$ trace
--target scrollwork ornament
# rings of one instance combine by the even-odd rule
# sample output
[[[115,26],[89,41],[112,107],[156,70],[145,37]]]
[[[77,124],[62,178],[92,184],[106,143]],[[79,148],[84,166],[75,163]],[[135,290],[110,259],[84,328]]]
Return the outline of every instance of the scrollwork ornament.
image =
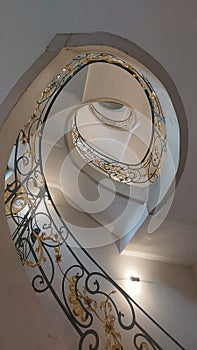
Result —
[[[139,350],[162,350],[162,348],[155,342],[154,341],[148,334],[142,333],[136,333],[134,337],[134,344],[136,349]]]
[[[76,121],[76,114],[73,119],[72,134],[72,141],[77,150],[85,162],[89,163],[93,166],[99,169],[114,180],[128,185],[137,184],[152,183],[158,178],[161,166],[164,156],[166,150],[165,143],[166,145],[165,138],[163,138],[156,130],[153,134],[153,139],[149,154],[141,163],[137,165],[127,164],[121,162],[115,161],[102,153],[93,148],[81,135],[77,126]]]
[[[82,335],[80,339],[79,346],[79,350],[85,350],[87,349],[91,350],[95,350],[99,349],[99,337],[96,331],[92,329],[91,329],[89,330],[88,330],[84,333]]]
[[[132,304],[129,299],[130,298],[126,298],[126,295],[123,296],[125,303],[126,301],[127,306],[127,310],[130,316],[131,320],[127,325],[123,321],[125,316],[123,312],[122,311],[118,309],[118,307],[112,298],[114,294],[119,292],[120,290],[115,284],[115,289],[113,290],[108,294],[103,290],[101,288],[101,280],[108,285],[110,285],[114,286],[114,284],[112,280],[108,278],[109,277],[99,272],[91,272],[87,277],[85,281],[85,287],[88,292],[93,295],[102,295],[109,300],[115,311],[118,322],[122,329],[126,330],[130,330],[134,327],[135,323],[135,312]],[[100,283],[99,281],[100,278]]]
[[[79,350],[97,350],[101,344],[98,332],[93,328],[100,323],[106,350],[123,350],[123,339],[122,332],[138,330],[133,343],[137,350],[148,350],[151,345],[154,350],[162,349],[147,333],[138,333],[142,328],[137,322],[137,309],[146,318],[158,327],[157,323],[148,316],[146,312],[119,287],[95,261],[88,251],[82,246],[73,233],[69,229],[55,207],[46,183],[41,157],[42,137],[47,119],[49,106],[53,102],[67,82],[84,67],[95,62],[105,62],[116,65],[125,69],[133,75],[147,94],[151,104],[153,119],[153,141],[149,153],[142,163],[133,167],[119,162],[115,163],[93,151],[81,137],[76,127],[73,127],[73,142],[84,157],[92,164],[110,176],[124,183],[141,183],[155,180],[159,174],[166,148],[165,121],[157,97],[148,81],[135,70],[130,64],[115,56],[107,53],[88,53],[76,56],[45,88],[29,120],[21,131],[16,141],[14,179],[6,185],[5,196],[6,214],[14,228],[12,234],[13,239],[23,264],[35,274],[32,280],[32,286],[35,292],[44,295],[45,291],[50,291],[64,314],[71,322],[79,336]],[[124,311],[128,313],[127,319],[118,300],[117,295],[121,297],[126,306]],[[74,246],[81,251],[78,255],[69,243],[74,241]],[[105,291],[104,285],[108,285]],[[167,336],[167,332],[162,332]]]
[[[88,301],[84,292],[84,288],[82,291],[78,287],[78,283],[84,275],[84,269],[78,265],[74,265],[67,269],[67,271],[63,274],[62,287],[62,292],[64,300],[65,305],[67,309],[72,317],[79,326],[83,328],[88,328],[92,325],[93,321],[93,314],[89,311],[92,311],[91,307],[88,303]],[[75,275],[70,275],[71,271],[75,271]],[[67,292],[66,284],[68,284],[68,290]]]

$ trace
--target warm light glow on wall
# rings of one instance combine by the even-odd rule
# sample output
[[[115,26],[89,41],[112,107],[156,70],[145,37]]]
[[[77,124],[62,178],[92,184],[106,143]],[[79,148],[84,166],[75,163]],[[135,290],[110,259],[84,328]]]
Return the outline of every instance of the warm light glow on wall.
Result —
[[[142,287],[142,285],[140,277],[138,272],[136,271],[128,271],[127,275],[126,273],[125,283],[125,287],[127,291],[131,296],[140,294]],[[138,279],[140,280],[132,280],[131,277]]]

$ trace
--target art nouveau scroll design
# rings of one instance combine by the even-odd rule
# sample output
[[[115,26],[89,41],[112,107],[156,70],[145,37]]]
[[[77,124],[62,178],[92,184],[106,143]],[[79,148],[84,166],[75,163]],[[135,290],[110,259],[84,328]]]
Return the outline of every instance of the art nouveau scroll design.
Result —
[[[72,134],[72,141],[78,151],[84,160],[95,167],[114,180],[130,185],[135,184],[148,184],[156,181],[158,177],[165,158],[166,148],[166,131],[165,122],[158,99],[150,83],[143,77],[136,73],[134,74],[132,69],[131,74],[137,78],[143,89],[147,94],[151,108],[153,117],[153,125],[152,140],[150,145],[147,145],[147,152],[143,160],[137,164],[132,164],[116,161],[104,154],[98,151],[87,142],[82,136],[78,128],[75,115],[73,119]],[[90,108],[100,121],[111,126],[125,129],[128,128],[132,120],[132,113],[131,112],[130,117],[123,121],[113,121],[109,119],[107,120],[96,110],[93,104],[90,104]]]
[[[62,312],[72,324],[78,335],[78,350],[93,349],[120,350],[124,349],[153,350],[163,350],[160,345],[146,329],[147,321],[151,324],[155,332],[159,331],[178,349],[186,350],[149,316],[125,291],[121,289],[80,244],[59,215],[50,195],[45,179],[41,155],[42,137],[50,106],[60,92],[62,87],[82,68],[89,63],[102,61],[117,64],[126,69],[131,69],[128,64],[111,55],[99,54],[85,54],[77,57],[65,67],[45,89],[29,121],[21,131],[16,141],[15,162],[15,169],[13,178],[6,184],[5,193],[5,205],[8,222],[16,249],[24,266],[30,272],[32,286],[35,292],[43,296],[50,292],[54,300]],[[159,128],[159,120],[157,119],[155,127]]]
[[[95,104],[91,103],[89,106],[89,107],[92,112],[96,117],[99,120],[104,124],[111,126],[128,130],[133,126],[134,118],[134,116],[132,110],[131,110],[125,106],[123,107],[127,108],[127,114],[125,119],[117,121],[118,120],[113,120],[107,117],[98,110],[98,108],[96,108]]]

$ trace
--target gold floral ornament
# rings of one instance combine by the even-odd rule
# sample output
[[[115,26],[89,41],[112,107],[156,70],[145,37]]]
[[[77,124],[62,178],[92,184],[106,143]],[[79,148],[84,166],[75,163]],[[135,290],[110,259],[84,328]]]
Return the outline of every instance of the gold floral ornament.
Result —
[[[149,350],[149,346],[148,346],[147,342],[143,341],[140,345],[140,349],[145,350]]]
[[[105,335],[107,339],[106,341],[105,348],[107,350],[123,350],[123,348],[120,342],[121,341],[121,337],[120,333],[116,332],[115,327],[115,323],[116,319],[114,315],[112,313],[112,305],[110,301],[109,303],[109,297],[110,295],[115,293],[114,289],[111,293],[109,293],[106,299],[106,300],[100,302],[100,308],[104,315],[104,325]],[[114,343],[111,348],[112,341]]]
[[[36,145],[37,137],[42,136],[39,130],[40,129],[36,130],[31,134],[31,144],[28,140],[28,136],[27,132],[22,131],[21,142],[23,145],[27,145],[27,147],[24,153],[23,154],[22,161],[23,159],[23,166],[25,167],[28,163],[27,158],[31,163],[30,170],[32,170],[35,162],[36,157],[35,150]],[[27,123],[28,127],[30,127],[30,123]]]
[[[6,216],[8,216],[12,214],[14,215],[18,214],[21,210],[23,210],[28,203],[31,202],[31,204],[33,204],[33,200],[32,198],[30,199],[25,189],[25,187],[21,186],[20,182],[18,181],[16,182],[14,182],[6,187],[4,194],[4,200],[5,204]],[[17,187],[18,189],[14,197],[10,195],[14,192],[14,191]]]
[[[76,285],[78,279],[77,275],[72,276],[70,281],[69,286],[70,293],[68,297],[68,301],[73,305],[72,311],[75,316],[80,318],[82,322],[86,322],[88,317],[87,311],[94,313],[98,320],[102,322],[105,334],[106,339],[105,346],[105,350],[123,350],[121,343],[121,337],[120,333],[116,332],[115,327],[116,317],[112,313],[113,308],[111,303],[109,300],[109,295],[116,293],[114,290],[107,295],[106,299],[99,303],[99,309],[97,301],[89,296],[87,289],[83,287],[83,292],[79,291]]]
[[[39,106],[38,106],[32,114],[30,119],[24,126],[23,130],[21,130],[22,134],[21,138],[20,139],[22,144],[25,145],[29,140],[29,136],[33,136],[33,133],[32,133],[29,135],[29,131],[32,125],[35,120],[36,119],[38,118],[40,113]]]
[[[58,264],[62,262],[62,255],[60,253],[60,247],[54,247],[55,257],[56,263],[58,263]]]
[[[79,278],[75,275],[71,277],[71,280],[69,280],[69,287],[70,293],[68,297],[68,301],[73,305],[73,313],[75,316],[80,318],[82,322],[86,321],[88,317],[87,312],[82,305],[82,301],[83,301],[87,308],[87,310],[96,313],[97,306],[97,302],[89,297],[87,294],[87,291],[84,287],[83,292],[76,291],[76,283],[78,279]]]
[[[35,121],[39,118],[41,113],[40,106],[38,105],[32,114],[29,120],[24,126],[24,127],[21,131],[21,135],[20,140],[22,144],[22,145],[26,145],[28,143],[35,144],[35,137],[38,132],[37,127],[36,130],[34,132],[30,132],[31,129]]]
[[[39,99],[38,104],[42,104],[41,103],[49,98],[53,92],[59,85],[59,83],[61,76],[59,73],[54,79],[50,82],[42,93],[40,100]]]
[[[51,234],[47,236],[46,233],[46,232],[39,233],[38,234],[36,230],[32,231],[33,238],[34,236],[35,238],[35,242],[36,240],[38,245],[34,252],[38,254],[38,260],[34,263],[31,261],[25,260],[25,264],[28,266],[33,268],[37,266],[40,266],[43,261],[45,263],[47,259],[46,258],[44,254],[43,242],[48,241],[49,241],[60,244],[60,242],[58,238],[58,234],[53,235],[52,231],[52,227],[51,230]],[[61,260],[61,255],[58,248],[56,247],[54,247],[56,262],[60,262]],[[58,253],[57,251],[56,249],[58,249]]]

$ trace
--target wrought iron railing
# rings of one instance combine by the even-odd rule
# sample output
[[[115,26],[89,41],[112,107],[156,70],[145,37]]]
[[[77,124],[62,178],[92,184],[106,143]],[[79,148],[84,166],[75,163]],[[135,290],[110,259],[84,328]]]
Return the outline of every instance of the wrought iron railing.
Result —
[[[45,89],[30,119],[18,136],[16,143],[14,177],[6,184],[5,193],[5,200],[6,214],[15,246],[23,264],[31,270],[32,286],[35,292],[41,295],[50,292],[66,317],[71,323],[79,336],[78,349],[104,349],[109,350],[136,349],[140,350],[185,349],[167,332],[142,309],[102,268],[76,238],[74,233],[69,230],[66,224],[59,214],[51,196],[46,183],[42,161],[42,136],[49,111],[59,93],[72,76],[86,65],[93,62],[102,61],[119,65],[131,72],[136,71],[126,63],[110,55],[104,54],[91,54],[76,57]],[[150,100],[154,109],[152,98]],[[136,73],[136,79],[140,79]]]
[[[103,151],[102,153],[95,149],[88,141],[84,139],[79,130],[77,125],[76,118],[76,113],[73,118],[72,131],[72,141],[82,158],[88,163],[114,180],[128,185],[141,184],[147,184],[153,182],[157,179],[158,175],[158,170],[162,166],[160,165],[161,159],[166,150],[166,144],[164,139],[160,138],[160,147],[158,147],[157,150],[160,148],[160,152],[154,153],[156,154],[150,156],[145,162],[139,162],[138,164],[134,164],[124,163],[120,161],[115,160],[111,157],[107,156]]]

